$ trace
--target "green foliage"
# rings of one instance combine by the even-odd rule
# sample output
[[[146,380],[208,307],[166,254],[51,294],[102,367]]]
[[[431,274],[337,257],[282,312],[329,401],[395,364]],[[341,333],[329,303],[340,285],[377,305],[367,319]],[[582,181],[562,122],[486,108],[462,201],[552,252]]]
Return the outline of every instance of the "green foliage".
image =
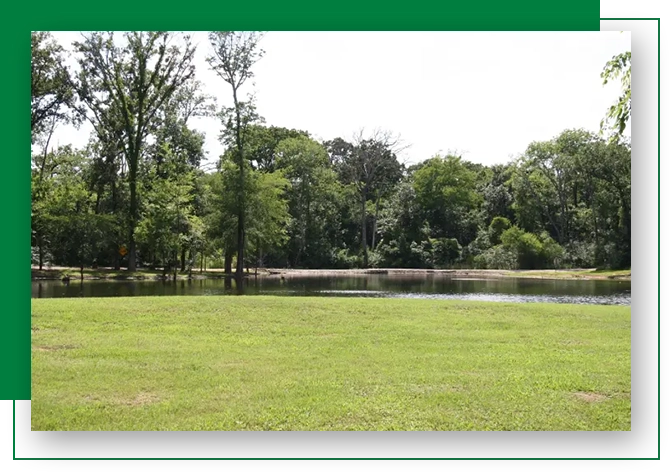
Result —
[[[442,238],[438,239],[430,240],[432,248],[432,266],[435,268],[443,268],[450,267],[461,257],[462,248],[456,238]]]
[[[507,218],[498,216],[493,218],[488,230],[490,244],[496,245],[501,242],[501,237],[502,233],[511,227],[511,222]]]
[[[386,267],[425,267],[426,263],[422,249],[422,243],[428,240],[430,231],[423,218],[421,208],[417,201],[415,188],[409,183],[403,183],[397,186],[396,192],[389,198],[387,205],[381,213],[378,226],[381,240],[377,250],[383,261],[382,265]]]
[[[429,160],[413,174],[413,184],[416,194],[417,202],[420,206],[427,221],[436,234],[441,237],[456,238],[460,237],[467,245],[473,238],[476,226],[476,221],[469,218],[469,214],[477,208],[481,198],[475,191],[475,181],[476,175],[465,165],[460,157],[449,155],[445,157],[436,156]],[[469,237],[462,238],[463,232]]]
[[[74,90],[70,75],[63,58],[64,51],[63,47],[54,41],[50,33],[46,32],[31,32],[31,131],[33,143],[38,134],[46,131],[58,121],[69,121],[68,108],[74,107]]]
[[[613,267],[628,267],[632,259],[629,247],[631,220],[631,150],[627,143],[607,142],[590,133],[580,130],[567,130],[551,141],[532,143],[523,157],[516,162],[510,180],[514,201],[513,208],[516,214],[516,224],[525,230],[537,234],[547,231],[562,247],[577,245],[582,249],[590,247],[594,253],[580,255],[572,262],[591,260],[598,265],[607,265]],[[612,249],[606,252],[605,247]]]
[[[619,141],[622,137],[631,116],[631,51],[627,51],[613,57],[605,66],[601,74],[604,86],[611,81],[620,80],[622,89],[621,94],[616,103],[611,106],[601,124],[601,130],[611,132],[611,141]]]
[[[223,108],[219,115],[224,126],[221,141],[227,145],[233,161],[237,166],[236,204],[237,208],[237,264],[236,271],[237,277],[241,278],[245,261],[246,235],[247,228],[246,219],[247,207],[246,180],[245,176],[248,163],[248,158],[245,148],[249,139],[248,130],[251,125],[261,121],[256,111],[252,95],[245,101],[240,98],[240,90],[246,81],[253,77],[252,67],[262,56],[264,52],[257,46],[263,35],[256,32],[215,31],[209,33],[209,39],[214,53],[206,58],[212,70],[230,86],[232,91],[233,107]]]
[[[248,234],[247,244],[251,254],[248,258],[260,266],[266,253],[283,246],[287,239],[286,227],[289,220],[288,206],[284,196],[290,184],[281,172],[266,173],[253,170],[247,161],[245,168],[244,192],[247,197],[244,207],[244,215],[248,223],[246,230]],[[236,247],[237,225],[239,210],[239,167],[229,159],[224,158],[221,162],[220,172],[207,177],[212,192],[211,203],[208,213],[205,217],[208,237],[229,252]]]
[[[545,267],[552,268],[557,268],[561,267],[565,252],[564,248],[551,238],[547,232],[543,232],[538,236],[541,244],[541,255],[544,261]]]
[[[482,269],[496,269],[513,270],[518,268],[518,257],[517,253],[507,246],[499,245],[489,248],[474,258],[475,266]]]
[[[272,172],[276,170],[277,148],[281,142],[290,138],[308,138],[309,134],[305,131],[284,128],[272,126],[268,126],[256,125],[249,126],[246,132],[248,144],[248,158],[256,169],[267,172]]]
[[[78,266],[90,265],[94,263],[97,253],[108,241],[109,235],[113,233],[114,219],[108,215],[99,214],[95,212],[96,193],[90,191],[85,180],[88,162],[85,153],[73,151],[70,147],[63,147],[55,152],[34,156],[33,161],[32,190],[32,220],[33,244],[37,250],[37,263],[44,262],[45,255],[67,265]]]
[[[157,178],[152,180],[150,187],[144,189],[144,202],[141,221],[137,228],[137,233],[138,242],[148,245],[154,253],[163,263],[167,268],[176,266],[179,252],[182,247],[192,249],[202,240],[204,228],[201,219],[194,214],[192,188],[193,174],[182,174],[177,177],[170,179]]]
[[[281,172],[265,173],[254,171],[249,174],[247,184],[249,198],[247,202],[247,220],[249,224],[247,228],[249,240],[250,253],[256,255],[258,264],[262,265],[262,255],[269,250],[280,248],[288,239],[286,227],[290,218],[287,202],[284,197],[286,191],[290,185],[288,180],[284,178]]]
[[[363,258],[362,267],[368,266],[368,220],[367,203],[370,199],[376,202],[379,209],[380,199],[386,196],[401,179],[403,167],[399,162],[395,153],[399,141],[392,134],[377,130],[369,138],[364,138],[362,130],[357,136],[354,144],[349,143],[340,138],[325,143],[329,153],[331,163],[337,173],[342,184],[351,186],[357,190],[358,203],[360,208],[359,218],[360,224],[360,244]],[[371,237],[374,242],[375,233],[373,229]]]
[[[505,254],[499,250],[495,253],[495,257],[502,261],[506,261],[509,253],[513,255],[515,260],[514,269],[532,269],[555,268],[563,253],[562,248],[545,232],[539,237],[532,233],[528,233],[517,227],[513,226],[502,233],[501,238],[502,246],[502,250],[508,252]]]
[[[135,232],[140,216],[140,197],[137,191],[140,165],[146,151],[148,139],[154,132],[160,121],[159,112],[177,90],[189,83],[194,75],[193,59],[195,50],[186,36],[183,48],[173,44],[174,32],[128,32],[123,35],[124,43],[121,47],[117,42],[113,32],[104,33],[94,32],[84,37],[83,41],[74,43],[80,68],[76,85],[77,94],[80,102],[79,113],[93,125],[98,136],[104,137],[107,145],[112,145],[119,150],[128,166],[128,180],[130,195],[127,224],[129,249],[128,266],[130,270],[135,270],[137,263]]]
[[[330,256],[335,248],[333,246],[336,236],[337,221],[339,216],[337,201],[341,186],[337,180],[335,172],[330,168],[328,156],[322,145],[304,136],[288,138],[280,142],[276,149],[276,168],[281,169],[290,182],[288,197],[291,217],[288,230],[291,242],[286,255],[288,263],[293,267],[321,267],[332,263]]]

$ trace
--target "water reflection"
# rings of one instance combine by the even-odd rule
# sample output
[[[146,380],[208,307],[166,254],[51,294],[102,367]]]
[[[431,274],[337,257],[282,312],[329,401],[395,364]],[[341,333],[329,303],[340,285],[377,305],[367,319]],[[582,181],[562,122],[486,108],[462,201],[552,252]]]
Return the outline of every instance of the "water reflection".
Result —
[[[275,276],[247,277],[239,285],[235,279],[204,279],[169,281],[90,281],[65,283],[60,281],[36,281],[32,283],[32,298],[89,297],[155,296],[170,295],[244,295],[325,296],[462,299],[523,302],[550,302],[631,305],[631,282],[607,280],[556,280],[534,279],[464,279],[432,274],[420,275],[397,275],[376,274],[352,276],[289,276],[285,277]]]

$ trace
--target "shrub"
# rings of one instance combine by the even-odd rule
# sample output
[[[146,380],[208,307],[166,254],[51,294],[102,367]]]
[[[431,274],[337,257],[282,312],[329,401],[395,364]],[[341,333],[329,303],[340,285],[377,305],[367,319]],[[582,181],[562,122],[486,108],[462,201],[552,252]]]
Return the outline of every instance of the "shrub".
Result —
[[[356,254],[352,254],[348,249],[340,249],[335,251],[332,258],[334,263],[334,268],[341,269],[347,269],[354,268],[359,266],[358,256]]]
[[[500,244],[501,240],[501,235],[512,226],[508,218],[496,216],[498,217],[494,217],[489,226],[488,231],[489,239],[491,244],[494,245]]]
[[[452,266],[460,257],[462,252],[462,248],[457,239],[453,238],[441,238],[431,240],[432,252],[432,265],[436,268],[440,268]]]
[[[590,243],[581,241],[575,241],[566,244],[564,249],[563,264],[567,267],[573,268],[594,267],[596,264],[596,249],[594,243]]]
[[[502,245],[497,245],[487,250],[482,254],[476,257],[475,260],[478,266],[484,266],[478,268],[514,270],[518,268],[518,255],[516,251]]]
[[[557,268],[562,266],[565,254],[564,248],[551,238],[547,232],[543,232],[540,236],[540,240],[543,246],[542,250],[545,266],[551,268]]]
[[[564,254],[564,249],[552,239],[547,233],[543,233],[540,237],[532,233],[528,233],[513,225],[512,227],[503,232],[500,239],[504,248],[516,254],[517,260],[517,268],[522,269],[539,269],[553,267],[557,267],[563,258]]]

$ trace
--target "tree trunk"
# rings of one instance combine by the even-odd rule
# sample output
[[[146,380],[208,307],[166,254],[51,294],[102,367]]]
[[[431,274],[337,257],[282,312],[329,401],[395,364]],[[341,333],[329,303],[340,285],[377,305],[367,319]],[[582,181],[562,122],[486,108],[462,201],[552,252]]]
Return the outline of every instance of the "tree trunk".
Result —
[[[139,147],[136,145],[130,149],[128,162],[129,168],[130,205],[129,248],[128,271],[133,273],[137,268],[137,259],[135,237],[135,229],[139,219],[138,209],[137,186],[137,178],[139,155]]]
[[[363,257],[363,268],[366,268],[368,264],[367,243],[366,239],[367,235],[366,220],[366,191],[363,191],[361,201],[362,205],[361,207],[362,215],[361,219],[362,233],[361,237],[362,241]]]
[[[257,251],[255,269],[255,277],[259,276],[258,275],[258,267],[260,263],[260,242],[258,239],[257,244]]]
[[[39,263],[39,270],[41,271],[43,268],[43,260],[44,256],[43,251],[43,244],[42,237],[40,234],[38,237],[38,243]]]
[[[224,260],[224,273],[228,275],[232,274],[232,260],[233,254],[232,250],[228,249],[227,248],[225,253]]]
[[[117,203],[117,193],[115,180],[112,180],[111,184],[112,202],[112,213],[116,215]],[[117,249],[115,247],[113,250],[113,255],[112,259],[114,262],[114,270],[120,270],[121,264],[121,259]]]
[[[376,202],[376,206],[374,220],[373,226],[372,239],[371,250],[374,251],[375,247],[376,240],[377,224],[379,212],[380,202],[380,198],[377,198]]]
[[[236,274],[237,278],[241,280],[243,276],[245,236],[245,208],[244,167],[243,144],[241,134],[241,110],[237,95],[237,89],[233,84],[233,96],[236,113],[236,127],[235,131],[236,137],[237,155],[239,170],[239,179],[238,200],[239,204],[238,213],[237,244],[237,261]]]
[[[180,259],[181,265],[181,272],[185,272],[185,268],[186,252],[186,248],[182,248],[181,253],[181,261]]]

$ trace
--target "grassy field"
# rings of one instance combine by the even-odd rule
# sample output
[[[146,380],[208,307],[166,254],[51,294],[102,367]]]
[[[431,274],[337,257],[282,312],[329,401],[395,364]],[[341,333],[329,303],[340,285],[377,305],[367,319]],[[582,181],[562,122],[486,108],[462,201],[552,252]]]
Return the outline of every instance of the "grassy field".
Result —
[[[631,430],[630,307],[541,304],[517,304],[427,300],[273,297],[176,297],[32,300],[32,430]]]

